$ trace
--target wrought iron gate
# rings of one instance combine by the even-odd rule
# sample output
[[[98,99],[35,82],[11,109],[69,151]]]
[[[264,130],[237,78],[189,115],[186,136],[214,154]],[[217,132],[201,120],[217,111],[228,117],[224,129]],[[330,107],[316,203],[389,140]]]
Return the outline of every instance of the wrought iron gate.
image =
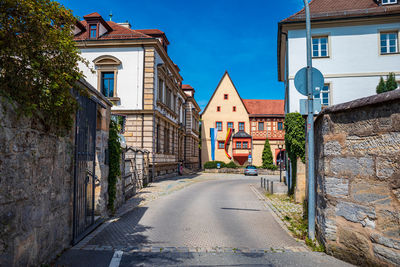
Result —
[[[74,182],[73,215],[73,245],[80,241],[83,237],[93,229],[95,221],[94,218],[95,177],[95,161],[96,139],[96,115],[97,103],[85,96],[78,96],[77,99],[80,107],[76,115],[75,140]]]

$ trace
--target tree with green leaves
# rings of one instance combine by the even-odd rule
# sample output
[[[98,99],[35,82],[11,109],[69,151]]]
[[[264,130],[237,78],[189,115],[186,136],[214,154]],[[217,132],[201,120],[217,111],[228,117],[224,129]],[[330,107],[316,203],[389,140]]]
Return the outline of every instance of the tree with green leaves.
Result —
[[[396,81],[395,74],[393,73],[389,73],[389,75],[386,82],[386,92],[395,90],[396,88],[397,90],[398,85]]]
[[[296,185],[297,163],[297,158],[301,158],[301,159],[305,164],[305,121],[300,113],[288,113],[285,117],[285,141],[286,151],[289,158],[291,166],[292,184],[290,189],[289,194],[293,194]]]
[[[376,89],[377,94],[379,94],[385,92],[392,91],[398,88],[398,86],[395,75],[394,73],[389,73],[389,74],[385,83],[384,79],[381,76],[380,81]]]
[[[268,138],[267,138],[265,142],[264,147],[262,154],[262,168],[264,168],[272,170],[276,170],[277,168],[273,163],[273,157],[271,149]]]
[[[380,81],[377,87],[376,88],[377,95],[378,94],[385,92],[386,92],[386,84],[383,78],[384,77],[380,77]]]
[[[75,82],[84,75],[78,68],[78,62],[85,62],[78,50],[73,39],[73,30],[78,19],[73,16],[72,12],[56,1],[48,0],[1,0],[0,8],[0,95],[11,102],[19,104],[20,112],[27,116],[39,111],[50,130],[54,130],[59,133],[68,129],[72,126],[74,113],[77,107],[77,102],[70,89],[75,88]]]

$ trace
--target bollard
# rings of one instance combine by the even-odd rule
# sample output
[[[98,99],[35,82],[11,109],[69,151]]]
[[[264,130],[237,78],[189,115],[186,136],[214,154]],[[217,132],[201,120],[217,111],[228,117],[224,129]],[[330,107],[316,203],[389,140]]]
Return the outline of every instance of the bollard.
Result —
[[[273,181],[271,181],[271,192],[269,193],[273,194],[274,192]]]
[[[267,180],[267,184],[266,189],[268,193],[270,189],[268,188],[270,188],[269,183],[270,185],[269,180]]]
[[[261,176],[260,180],[261,178],[261,188],[263,188],[263,178]]]
[[[264,177],[263,179],[263,189],[265,190],[266,183],[266,179]]]

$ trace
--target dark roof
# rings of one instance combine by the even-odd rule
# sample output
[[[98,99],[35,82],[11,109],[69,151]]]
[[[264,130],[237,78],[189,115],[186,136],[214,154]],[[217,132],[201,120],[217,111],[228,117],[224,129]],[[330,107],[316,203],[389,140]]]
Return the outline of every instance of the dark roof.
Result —
[[[312,0],[309,5],[312,20],[325,20],[335,18],[348,18],[364,16],[376,16],[390,14],[400,14],[400,3],[394,4],[382,5],[377,2],[381,1],[367,0]],[[287,18],[281,21],[284,23],[287,22],[296,22],[305,21],[305,9],[303,8],[298,12]]]
[[[248,111],[250,116],[255,115],[277,115],[284,116],[284,100],[270,100],[248,99],[243,99],[243,101]]]
[[[251,138],[251,135],[242,130],[239,131],[233,135],[233,138]]]

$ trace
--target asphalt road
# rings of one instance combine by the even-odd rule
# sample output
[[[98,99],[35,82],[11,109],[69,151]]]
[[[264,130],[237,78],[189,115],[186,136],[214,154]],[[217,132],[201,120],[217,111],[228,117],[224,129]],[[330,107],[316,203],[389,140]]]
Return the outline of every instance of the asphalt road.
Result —
[[[322,253],[316,253],[308,251],[303,244],[293,239],[276,221],[270,211],[257,197],[251,189],[250,184],[258,186],[259,180],[258,176],[253,178],[241,176],[220,175],[215,179],[206,179],[153,201],[142,207],[138,207],[121,217],[115,220],[87,242],[87,247],[95,250],[79,249],[72,249],[63,254],[57,261],[56,266],[165,266],[169,265],[180,266],[206,265],[231,266],[342,266],[347,264]]]

